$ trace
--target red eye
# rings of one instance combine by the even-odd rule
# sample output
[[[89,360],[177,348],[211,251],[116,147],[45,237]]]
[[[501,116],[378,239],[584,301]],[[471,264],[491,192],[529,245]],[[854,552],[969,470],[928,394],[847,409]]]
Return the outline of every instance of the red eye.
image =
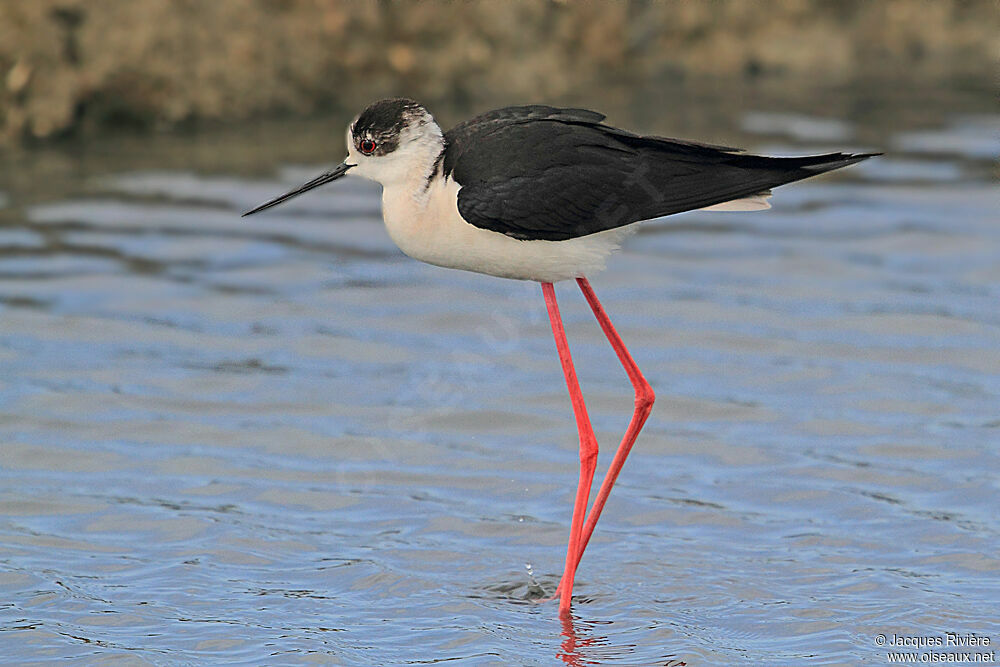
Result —
[[[362,153],[367,154],[373,153],[376,147],[376,143],[371,140],[362,140],[359,147]]]

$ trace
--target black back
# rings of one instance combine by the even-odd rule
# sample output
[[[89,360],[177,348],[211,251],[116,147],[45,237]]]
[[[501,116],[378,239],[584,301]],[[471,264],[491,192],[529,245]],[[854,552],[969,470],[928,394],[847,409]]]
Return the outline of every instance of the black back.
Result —
[[[444,175],[462,185],[458,197],[459,213],[472,225],[522,239],[563,240],[587,235],[648,219],[700,208],[757,194],[777,186],[855,163],[875,154],[852,155],[840,153],[794,158],[777,158],[743,154],[738,149],[635,134],[602,124],[604,116],[592,111],[536,105],[499,109],[466,121],[445,133]]]

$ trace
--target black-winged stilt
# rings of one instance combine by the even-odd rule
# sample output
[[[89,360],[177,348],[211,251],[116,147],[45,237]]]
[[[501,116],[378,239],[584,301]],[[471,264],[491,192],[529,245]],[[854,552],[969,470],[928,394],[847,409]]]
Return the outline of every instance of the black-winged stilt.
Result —
[[[598,300],[586,276],[603,268],[605,259],[640,221],[696,209],[745,211],[769,208],[766,199],[773,187],[844,167],[878,154],[835,154],[779,158],[746,154],[732,148],[630,133],[604,124],[604,116],[593,111],[536,105],[505,108],[485,113],[443,132],[425,107],[410,99],[391,99],[373,103],[354,120],[347,132],[348,157],[340,165],[299,187],[243,214],[249,216],[352,172],[383,185],[383,217],[391,238],[406,255],[435,265],[540,282],[577,423],[581,465],[563,576],[554,596],[560,596],[560,616],[568,613],[576,570],[610,492],[654,402],[654,394]],[[588,514],[587,509],[599,449],[580,391],[555,296],[553,282],[575,279],[630,379],[635,391],[635,411]]]

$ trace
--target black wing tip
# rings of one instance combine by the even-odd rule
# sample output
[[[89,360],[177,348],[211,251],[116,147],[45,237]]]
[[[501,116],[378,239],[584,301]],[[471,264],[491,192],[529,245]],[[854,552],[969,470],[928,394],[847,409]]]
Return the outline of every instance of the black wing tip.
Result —
[[[884,152],[868,152],[864,153],[839,153],[835,154],[839,159],[846,160],[853,162],[859,162],[870,158],[884,155]]]
[[[834,170],[853,165],[868,159],[883,155],[883,152],[869,152],[865,153],[832,153],[823,155],[809,156],[810,163],[801,165],[800,168],[809,171],[820,173]]]

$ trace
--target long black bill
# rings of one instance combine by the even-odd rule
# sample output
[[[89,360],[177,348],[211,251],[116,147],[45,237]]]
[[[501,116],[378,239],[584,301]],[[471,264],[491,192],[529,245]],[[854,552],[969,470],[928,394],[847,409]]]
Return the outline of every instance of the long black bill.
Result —
[[[338,179],[347,173],[347,171],[357,165],[350,165],[345,162],[339,165],[330,171],[326,172],[297,188],[268,201],[253,209],[243,213],[241,217],[245,217],[272,207],[315,188]]]

